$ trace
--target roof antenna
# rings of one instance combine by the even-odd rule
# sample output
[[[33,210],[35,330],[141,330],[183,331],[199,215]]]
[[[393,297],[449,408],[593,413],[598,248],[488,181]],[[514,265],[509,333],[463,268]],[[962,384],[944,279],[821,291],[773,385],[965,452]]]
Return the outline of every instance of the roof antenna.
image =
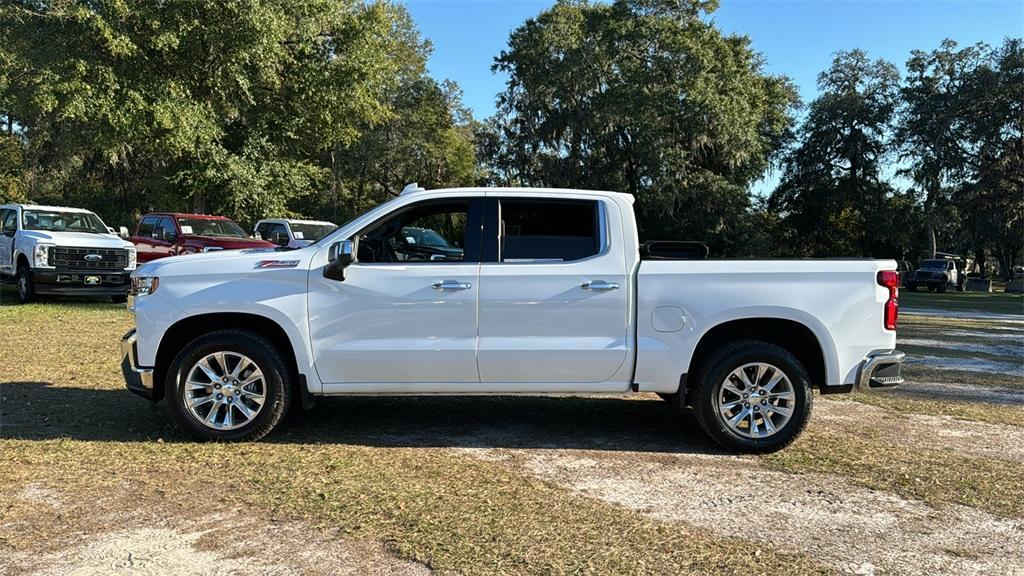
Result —
[[[405,186],[400,195],[403,195],[416,192],[422,192],[426,190],[419,186],[416,182],[412,182]]]

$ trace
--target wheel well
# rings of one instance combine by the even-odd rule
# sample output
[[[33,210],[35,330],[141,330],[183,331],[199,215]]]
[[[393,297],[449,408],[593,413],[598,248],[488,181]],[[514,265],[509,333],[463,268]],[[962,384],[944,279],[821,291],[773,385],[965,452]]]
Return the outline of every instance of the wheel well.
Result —
[[[23,265],[29,268],[29,263],[27,257],[22,253],[18,255],[17,261],[16,270]]]
[[[163,397],[167,371],[176,356],[185,345],[203,335],[217,330],[228,329],[239,329],[249,331],[271,340],[282,352],[287,361],[294,385],[300,388],[298,398],[303,398],[304,381],[298,371],[293,348],[286,332],[277,322],[266,317],[253,314],[239,313],[212,313],[188,317],[173,324],[165,333],[158,347],[154,371],[154,402]]]
[[[757,340],[774,344],[786,350],[795,356],[807,370],[812,386],[820,389],[826,385],[826,371],[823,350],[816,336],[807,326],[796,321],[773,318],[753,318],[727,322],[714,327],[702,336],[693,354],[687,374],[692,377],[696,377],[702,367],[702,362],[716,350],[731,342],[742,340]]]

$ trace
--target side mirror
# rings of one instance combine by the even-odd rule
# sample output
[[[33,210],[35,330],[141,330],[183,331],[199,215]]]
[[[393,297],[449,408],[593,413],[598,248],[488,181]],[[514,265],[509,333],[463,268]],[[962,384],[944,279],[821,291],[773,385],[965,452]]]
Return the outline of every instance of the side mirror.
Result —
[[[279,246],[288,246],[290,240],[287,232],[279,231],[273,234],[271,238],[271,242]]]
[[[129,239],[130,235],[128,229],[124,226],[120,226],[119,229],[119,236],[123,239]]]
[[[323,271],[324,277],[339,281],[345,281],[344,271],[354,260],[354,243],[350,240],[343,240],[330,245],[328,253],[328,262]]]

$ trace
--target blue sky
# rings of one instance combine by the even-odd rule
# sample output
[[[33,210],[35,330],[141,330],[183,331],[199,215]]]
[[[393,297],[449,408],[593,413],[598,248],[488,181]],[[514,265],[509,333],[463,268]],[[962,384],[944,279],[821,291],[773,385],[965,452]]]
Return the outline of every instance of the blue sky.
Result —
[[[819,0],[786,1],[722,0],[720,9],[711,16],[722,30],[750,36],[754,48],[766,57],[768,71],[793,77],[806,101],[813,99],[817,74],[828,66],[835,51],[858,47],[867,50],[871,56],[885,58],[902,67],[912,49],[934,50],[946,36],[968,45],[981,40],[996,45],[1006,36],[1024,36],[1024,2],[999,0],[953,1],[902,0],[837,1]],[[495,96],[504,86],[504,77],[490,72],[493,59],[505,47],[509,33],[526,19],[534,16],[554,2],[530,0],[407,0],[407,5],[422,34],[433,43],[434,50],[429,62],[430,73],[438,79],[450,78],[457,81],[465,93],[465,103],[472,108],[476,117],[483,118],[493,113]]]
[[[721,0],[721,6],[711,17],[725,32],[748,35],[754,48],[766,58],[767,72],[787,75],[797,84],[805,103],[815,98],[817,74],[829,66],[835,51],[862,48],[874,58],[885,58],[902,68],[912,49],[933,50],[948,36],[963,45],[983,41],[996,46],[1007,36],[1024,36],[1024,1],[990,0],[872,0],[850,1],[814,0]],[[521,0],[407,0],[407,5],[423,36],[433,43],[433,53],[427,65],[435,78],[456,80],[464,92],[464,101],[478,119],[493,115],[496,94],[504,88],[505,76],[489,71],[494,58],[506,47],[510,31],[551,5],[553,1]],[[752,188],[759,195],[775,187],[779,174],[769,174]]]

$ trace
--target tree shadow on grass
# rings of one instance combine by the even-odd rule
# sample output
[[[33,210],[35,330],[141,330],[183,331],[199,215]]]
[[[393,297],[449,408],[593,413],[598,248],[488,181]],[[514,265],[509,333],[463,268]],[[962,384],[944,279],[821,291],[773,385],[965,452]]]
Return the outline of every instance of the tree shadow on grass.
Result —
[[[265,442],[296,444],[343,444],[378,447],[535,448],[680,453],[723,453],[707,439],[690,413],[677,414],[667,403],[657,399],[627,399],[622,397],[536,396],[448,396],[390,397],[356,396],[319,399],[315,408],[293,419],[266,438]],[[155,405],[124,390],[59,387],[46,382],[0,382],[0,438],[32,440],[67,438],[93,441],[144,442],[160,438],[170,441],[188,441],[174,428],[163,403]]]

